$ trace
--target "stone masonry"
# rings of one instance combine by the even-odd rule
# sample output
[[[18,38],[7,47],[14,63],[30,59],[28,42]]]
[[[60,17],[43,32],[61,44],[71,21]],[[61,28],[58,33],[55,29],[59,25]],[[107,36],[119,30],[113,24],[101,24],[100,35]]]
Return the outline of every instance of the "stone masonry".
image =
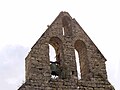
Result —
[[[105,64],[106,60],[105,58],[96,46],[84,31],[77,21],[70,16],[68,12],[60,12],[60,13],[50,26],[48,26],[48,28],[42,35],[34,45],[31,49],[31,50],[25,60],[26,74],[26,79],[25,83],[17,90],[115,90],[112,85],[111,85],[107,79],[106,67]],[[55,50],[56,54],[56,61],[54,62],[50,61],[49,49],[49,45],[53,46]],[[78,79],[77,70],[76,59],[75,54],[75,50],[78,52],[79,58],[81,77],[81,79]],[[53,79],[52,75],[53,76],[55,77]]]

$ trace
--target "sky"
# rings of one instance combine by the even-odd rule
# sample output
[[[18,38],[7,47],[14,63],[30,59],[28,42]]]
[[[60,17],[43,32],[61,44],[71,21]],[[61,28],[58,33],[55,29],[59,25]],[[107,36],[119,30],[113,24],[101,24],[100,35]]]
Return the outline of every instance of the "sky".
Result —
[[[81,26],[100,50],[107,60],[106,65],[107,72],[108,76],[108,79],[110,82],[115,88],[115,90],[120,90],[120,57],[119,53],[120,49],[120,39],[119,41],[120,35],[120,1],[118,0],[0,0],[0,90],[17,90],[25,81],[25,58],[29,52],[31,48],[38,39],[47,28],[47,25],[50,25],[58,15],[61,11],[67,11],[72,17],[76,19]]]

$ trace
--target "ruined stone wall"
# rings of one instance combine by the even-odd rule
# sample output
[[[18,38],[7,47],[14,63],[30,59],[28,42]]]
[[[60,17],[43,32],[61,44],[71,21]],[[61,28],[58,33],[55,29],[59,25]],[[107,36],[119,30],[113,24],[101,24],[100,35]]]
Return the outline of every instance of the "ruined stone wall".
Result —
[[[104,57],[92,41],[77,22],[74,18],[73,20],[70,15],[66,12],[61,12],[59,15],[38,40],[32,48],[25,61],[26,65],[26,82],[17,90],[114,90],[114,89],[107,79],[107,76],[105,64],[106,59]],[[56,55],[60,54],[59,59],[60,57],[59,67],[61,68],[61,72],[58,78],[51,78],[50,58],[49,53],[49,44],[53,46],[56,52]],[[80,67],[81,75],[81,79],[79,80],[77,76],[77,70],[76,63],[75,58],[76,60],[75,54],[75,50],[78,52],[79,56]]]

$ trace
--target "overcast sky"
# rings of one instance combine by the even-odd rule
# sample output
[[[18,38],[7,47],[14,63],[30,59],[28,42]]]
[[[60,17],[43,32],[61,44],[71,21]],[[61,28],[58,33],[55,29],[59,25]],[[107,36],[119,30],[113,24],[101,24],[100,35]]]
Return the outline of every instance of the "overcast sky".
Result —
[[[120,90],[120,56],[119,54],[120,48],[120,2],[119,0],[0,0],[0,90],[17,90],[22,84],[25,80],[25,75],[24,66],[25,68],[24,59],[30,50],[30,49],[42,34],[47,28],[47,25],[50,25],[61,11],[67,11],[72,17],[76,19],[85,31],[97,46],[106,58],[107,60],[106,64],[108,76],[108,78],[111,83],[115,88],[116,90]]]

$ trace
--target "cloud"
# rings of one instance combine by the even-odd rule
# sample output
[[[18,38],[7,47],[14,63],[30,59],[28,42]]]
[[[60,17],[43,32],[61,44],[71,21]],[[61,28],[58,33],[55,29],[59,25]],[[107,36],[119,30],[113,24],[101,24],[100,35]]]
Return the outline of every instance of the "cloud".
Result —
[[[22,83],[24,79],[24,75],[25,77],[24,73],[25,63],[24,64],[25,59],[24,59],[26,56],[29,50],[27,47],[25,47],[18,45],[13,46],[9,45],[5,46],[1,51],[0,49],[0,90],[8,90],[9,87],[9,90],[16,90]]]

